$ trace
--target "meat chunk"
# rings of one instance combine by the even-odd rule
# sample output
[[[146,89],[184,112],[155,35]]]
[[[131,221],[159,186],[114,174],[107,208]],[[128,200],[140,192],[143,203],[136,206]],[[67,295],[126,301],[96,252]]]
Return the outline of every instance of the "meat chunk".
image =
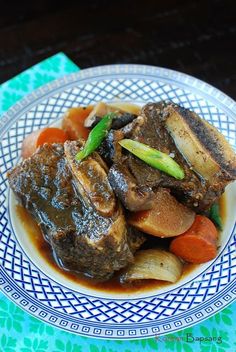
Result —
[[[131,211],[150,208],[153,194],[158,187],[169,188],[173,194],[188,206],[198,211],[205,211],[216,201],[224,191],[226,185],[231,181],[236,179],[236,159],[234,153],[222,135],[213,127],[192,112],[176,105],[162,102],[147,104],[143,108],[140,116],[129,124],[118,131],[111,131],[103,145],[113,142],[113,147],[110,147],[110,154],[105,156],[111,166],[108,177],[112,187],[125,206]],[[184,168],[185,176],[184,180],[178,180],[158,170],[152,168],[131,154],[121,149],[118,142],[124,138],[128,138],[139,141],[170,155]],[[196,161],[197,155],[201,156],[204,165]],[[134,189],[136,195],[140,194],[133,203]],[[191,145],[192,151],[187,158],[187,152]],[[186,141],[186,135],[190,138],[192,143]],[[100,152],[103,156],[103,148]],[[145,198],[143,194],[143,188],[145,192]],[[206,176],[211,173],[211,177]]]
[[[140,185],[138,186],[135,179],[129,170],[127,166],[120,163],[115,163],[111,168],[109,172],[109,180],[113,187],[114,191],[118,197],[122,202],[126,208],[132,211],[144,210],[152,208],[153,203],[155,196],[151,188],[145,185],[144,186]]]
[[[53,249],[54,255],[60,266],[70,270],[83,273],[88,276],[101,280],[105,280],[112,276],[113,272],[125,266],[133,260],[133,253],[145,239],[142,235],[136,233],[135,240],[130,234],[131,229],[127,229],[122,207],[117,201],[107,180],[106,166],[99,155],[95,154],[80,164],[73,162],[73,156],[80,148],[80,142],[67,142],[65,146],[58,144],[49,145],[45,144],[31,157],[25,160],[13,169],[8,175],[10,186],[22,204],[33,216],[41,228],[44,236]]]

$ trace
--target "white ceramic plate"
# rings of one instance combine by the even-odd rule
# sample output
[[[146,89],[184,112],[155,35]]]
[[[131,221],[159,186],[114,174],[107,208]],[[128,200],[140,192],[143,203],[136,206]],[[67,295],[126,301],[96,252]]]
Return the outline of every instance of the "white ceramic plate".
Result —
[[[48,323],[75,333],[89,336],[118,339],[147,337],[172,332],[194,324],[212,315],[234,300],[236,296],[235,280],[236,276],[236,262],[235,249],[236,233],[235,229],[236,185],[232,184],[226,189],[227,216],[224,230],[221,236],[221,244],[217,258],[213,261],[200,266],[174,285],[170,285],[159,289],[133,294],[120,294],[101,292],[87,288],[67,279],[47,264],[41,255],[37,253],[28,239],[24,229],[15,212],[15,199],[9,189],[5,174],[19,161],[19,154],[23,138],[32,131],[49,124],[55,124],[69,107],[92,104],[102,100],[112,102],[121,100],[141,104],[162,100],[170,100],[194,111],[219,129],[231,144],[236,148],[236,130],[235,125],[236,103],[220,91],[205,83],[187,75],[178,72],[156,67],[136,65],[111,65],[87,69],[55,81],[37,90],[11,108],[0,121],[1,148],[0,153],[1,180],[0,261],[0,288],[8,297],[25,310]]]

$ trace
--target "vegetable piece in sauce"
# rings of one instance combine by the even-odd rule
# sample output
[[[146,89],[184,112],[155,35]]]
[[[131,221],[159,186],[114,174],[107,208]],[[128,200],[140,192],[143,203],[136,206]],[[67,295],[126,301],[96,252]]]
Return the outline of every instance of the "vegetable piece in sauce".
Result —
[[[179,258],[173,254],[164,250],[160,249],[148,249],[146,250],[141,250],[136,252],[134,259],[134,263],[130,264],[125,270],[120,279],[122,283],[123,282],[127,282],[137,280],[151,279],[160,280],[166,281],[174,283],[178,281],[182,274],[183,268],[183,264]]]
[[[115,115],[114,113],[110,113],[106,115],[105,115],[99,123],[92,129],[84,146],[83,149],[78,152],[75,157],[77,161],[79,161],[85,158],[98,148],[101,143],[106,136],[111,126],[112,122],[112,120]]]
[[[90,130],[84,126],[84,122],[87,117],[92,110],[94,106],[89,106],[85,107],[76,107],[68,109],[68,110],[65,114],[62,121],[62,127],[64,131],[68,134],[70,140],[76,140],[80,138],[87,139],[89,134]]]
[[[175,238],[171,243],[170,247],[170,251],[184,260],[188,262],[198,264],[207,262],[215,258],[217,254],[217,243],[218,235],[217,230],[215,226],[211,220],[206,217],[201,215],[197,215],[193,224],[190,229],[183,234]]]
[[[145,144],[129,139],[124,139],[118,142],[122,147],[126,149],[149,165],[164,172],[173,177],[180,180],[184,178],[184,172],[182,168],[167,154],[161,152],[156,149],[152,148]]]
[[[68,136],[66,132],[59,128],[48,127],[33,132],[24,139],[22,144],[21,153],[23,159],[25,159],[29,157],[35,152],[38,147],[43,145],[45,143],[51,144],[54,143],[64,143],[67,139],[68,141]]]
[[[160,188],[156,191],[152,209],[136,212],[131,213],[128,219],[128,223],[133,226],[142,231],[148,234],[159,237],[170,237],[177,236],[183,233],[189,229],[194,222],[195,214],[193,211],[180,203],[171,195],[167,189]]]
[[[222,221],[220,214],[219,204],[215,203],[216,204],[213,204],[210,210],[209,216],[210,218],[219,229],[220,230],[222,231],[223,228]]]

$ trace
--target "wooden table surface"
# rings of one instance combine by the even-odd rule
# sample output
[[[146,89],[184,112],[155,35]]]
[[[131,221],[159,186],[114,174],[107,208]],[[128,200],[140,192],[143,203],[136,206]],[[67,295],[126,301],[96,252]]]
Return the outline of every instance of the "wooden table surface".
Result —
[[[122,0],[118,1],[106,0],[95,1],[43,0],[30,2],[24,0],[20,1],[1,1],[0,22],[0,84],[36,63],[60,51],[64,52],[77,64],[82,68],[98,65],[117,63],[134,63],[155,65],[175,69],[193,75],[214,85],[232,97],[236,99],[236,4],[235,0],[152,0],[140,1]]]

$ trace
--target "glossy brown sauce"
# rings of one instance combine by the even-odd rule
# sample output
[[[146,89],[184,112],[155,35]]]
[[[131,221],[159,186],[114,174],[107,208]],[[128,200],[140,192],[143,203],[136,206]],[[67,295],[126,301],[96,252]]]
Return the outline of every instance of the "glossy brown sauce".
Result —
[[[17,204],[16,209],[17,215],[21,222],[29,239],[39,254],[51,268],[62,275],[67,279],[75,283],[77,283],[88,288],[113,293],[137,293],[165,287],[171,285],[168,282],[156,280],[142,280],[128,284],[121,284],[119,281],[119,272],[111,279],[105,282],[97,282],[93,279],[65,270],[57,265],[53,256],[53,253],[51,248],[44,238],[39,227],[28,212],[21,206]],[[225,196],[222,196],[220,200],[220,210],[222,219],[224,224],[226,216],[226,207]],[[183,270],[182,278],[194,270],[199,265],[186,263]],[[162,239],[154,238],[151,236],[154,242],[161,241],[165,243]],[[150,247],[150,242],[146,244]],[[166,244],[168,244],[167,240]]]

